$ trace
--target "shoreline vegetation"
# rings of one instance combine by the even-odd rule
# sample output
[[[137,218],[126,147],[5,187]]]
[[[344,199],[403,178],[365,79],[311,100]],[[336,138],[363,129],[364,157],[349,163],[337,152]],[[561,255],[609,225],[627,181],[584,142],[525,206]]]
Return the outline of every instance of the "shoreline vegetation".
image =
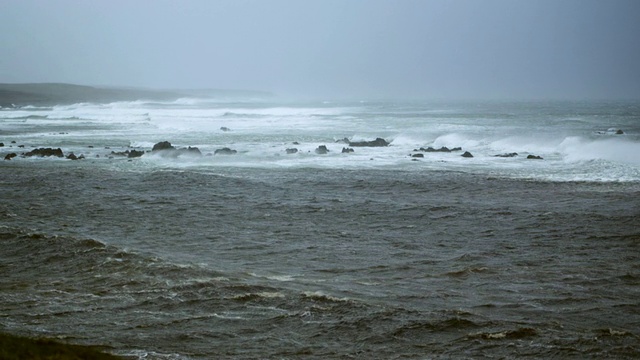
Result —
[[[219,90],[215,89],[181,90],[157,90],[122,87],[99,87],[61,83],[22,83],[18,84],[0,83],[0,107],[7,108],[27,106],[43,106],[66,105],[85,102],[96,103],[107,103],[121,101],[150,100],[161,101],[171,101],[187,97],[198,97],[207,98],[244,96],[249,97],[269,97],[273,95],[267,92],[247,90]]]
[[[0,333],[0,359],[7,360],[54,360],[122,360],[126,358],[110,354],[100,351],[99,347],[93,346],[72,345],[45,338],[31,338],[3,333]]]

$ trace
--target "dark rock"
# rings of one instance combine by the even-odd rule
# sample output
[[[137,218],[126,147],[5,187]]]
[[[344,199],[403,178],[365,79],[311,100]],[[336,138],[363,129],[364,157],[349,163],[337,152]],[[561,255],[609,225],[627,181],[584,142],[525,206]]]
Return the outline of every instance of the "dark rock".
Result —
[[[55,149],[51,148],[38,148],[40,149],[35,149],[31,151],[24,154],[26,156],[41,156],[39,157],[49,156],[64,157],[64,155],[61,149],[59,148]]]
[[[4,157],[4,160],[10,160],[18,155],[15,153],[10,153],[8,154]]]
[[[342,148],[342,153],[351,153],[355,152],[353,148]]]
[[[466,151],[460,156],[467,158],[472,158],[473,156],[470,152]]]
[[[329,151],[325,145],[320,145],[319,147],[315,149],[315,152],[318,154],[327,154]]]
[[[379,138],[374,139],[376,140],[370,141],[350,142],[348,142],[349,146],[358,147],[384,147],[389,145],[390,143],[385,140],[386,139]]]
[[[299,145],[299,142],[295,141],[291,144],[295,145]]]
[[[227,147],[223,147],[225,148],[221,148],[214,151],[214,155],[232,155],[237,153],[237,151],[235,150],[233,150]]]
[[[344,143],[349,144],[350,140],[349,139],[345,137],[346,138],[336,140],[336,143]]]
[[[15,141],[11,141],[11,144],[15,144],[17,142]]]
[[[416,158],[424,158],[424,154],[418,153],[416,154],[412,154],[411,157]]]
[[[230,131],[230,128],[224,126],[219,129],[225,132],[226,132]]]
[[[296,148],[287,148],[286,151],[287,154],[294,154],[298,152],[298,149]]]
[[[198,147],[190,147],[189,145],[189,147],[176,150],[177,154],[176,156],[184,155],[195,156],[202,156],[202,154]]]
[[[542,160],[543,158],[539,156],[533,155],[529,155],[528,154],[527,159],[537,159]]]
[[[624,134],[624,132],[620,129],[619,129],[614,133],[618,135]]]
[[[457,147],[452,149],[450,149],[444,146],[442,148],[436,149],[432,147],[424,148],[421,147],[419,150],[421,151],[428,152],[445,152],[460,151],[462,150],[461,147]]]
[[[0,142],[0,147],[4,147],[5,146],[4,143]]]
[[[135,150],[128,151],[127,157],[130,158],[134,158],[141,157],[143,154],[144,156],[144,151],[140,151],[133,149]]]
[[[514,153],[509,153],[494,155],[494,157],[503,157],[505,158],[518,156],[518,153],[512,152]]]
[[[167,141],[163,141],[155,144],[152,149],[152,151],[171,150],[175,149],[171,144],[171,143]]]
[[[19,145],[18,148],[23,148],[26,146],[23,145]]]
[[[73,153],[69,153],[66,157],[67,159],[74,160],[78,160],[78,157]]]

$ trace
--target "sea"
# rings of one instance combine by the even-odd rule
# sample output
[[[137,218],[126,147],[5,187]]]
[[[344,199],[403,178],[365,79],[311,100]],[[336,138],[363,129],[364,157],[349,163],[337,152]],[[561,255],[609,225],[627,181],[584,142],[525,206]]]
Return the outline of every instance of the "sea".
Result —
[[[105,351],[132,359],[640,359],[640,101],[293,101],[270,97],[181,98],[174,101],[137,100],[122,102],[0,108],[0,156],[16,155],[0,162],[0,332],[96,346]],[[59,147],[65,156],[28,156],[30,150]],[[166,141],[175,149],[151,150]]]

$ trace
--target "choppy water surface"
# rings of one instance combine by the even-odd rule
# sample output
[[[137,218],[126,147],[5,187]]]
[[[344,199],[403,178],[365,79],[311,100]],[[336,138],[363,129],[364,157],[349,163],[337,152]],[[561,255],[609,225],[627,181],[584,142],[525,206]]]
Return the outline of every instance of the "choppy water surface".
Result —
[[[261,106],[199,105],[133,104],[32,110],[48,118],[18,120],[15,113],[3,113],[4,152],[15,151],[20,142],[39,147],[59,144],[65,151],[84,152],[88,159],[79,161],[17,157],[0,165],[0,330],[34,336],[45,335],[85,344],[100,344],[113,353],[149,359],[288,358],[639,358],[640,296],[640,185],[636,160],[623,151],[637,147],[637,110],[589,108],[471,109],[457,111],[427,108],[360,108],[325,105],[312,110]],[[160,139],[200,148],[204,153],[225,145],[239,149],[237,156],[166,159],[147,154],[135,159],[105,157],[111,149],[148,148]],[[353,154],[339,154],[341,136],[369,139],[379,136],[392,140],[390,147],[357,149]],[[457,146],[473,152],[475,158],[465,159],[456,154],[429,154],[415,162],[408,156],[416,146]],[[543,161],[493,157],[494,153],[509,150],[544,156]],[[334,151],[324,158],[312,150],[324,141]],[[301,153],[289,157],[282,151],[297,140]],[[196,120],[168,121],[177,113],[193,115]],[[606,132],[611,127],[625,128],[624,138]],[[167,132],[155,120],[154,110],[163,114]],[[568,142],[583,144],[581,160]],[[524,134],[525,123],[542,120]],[[536,140],[537,148],[520,140],[526,137]],[[611,151],[587,152],[593,146]],[[576,113],[570,118],[556,113]],[[232,131],[219,131],[224,124]]]

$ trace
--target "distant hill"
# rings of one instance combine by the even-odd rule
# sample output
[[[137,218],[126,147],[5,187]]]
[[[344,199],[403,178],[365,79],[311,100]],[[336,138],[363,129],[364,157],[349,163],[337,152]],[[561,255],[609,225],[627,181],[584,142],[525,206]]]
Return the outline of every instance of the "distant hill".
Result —
[[[169,101],[184,97],[203,97],[270,96],[269,93],[254,91],[232,90],[156,90],[129,88],[97,87],[60,83],[34,83],[14,84],[0,83],[0,106],[4,107],[32,105],[37,106],[51,106],[84,102],[105,103],[120,101],[150,100]]]

